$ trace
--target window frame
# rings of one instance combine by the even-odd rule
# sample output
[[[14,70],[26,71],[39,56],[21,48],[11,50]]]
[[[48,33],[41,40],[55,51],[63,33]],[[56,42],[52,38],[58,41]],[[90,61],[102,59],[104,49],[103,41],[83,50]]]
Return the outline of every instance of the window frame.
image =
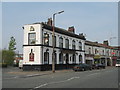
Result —
[[[49,52],[44,52],[44,64],[49,64]],[[46,55],[46,56],[45,57],[45,55]],[[46,60],[45,61],[45,59],[46,59]]]
[[[44,33],[44,45],[49,45],[49,35],[48,33]],[[48,43],[45,42],[45,38],[46,39],[48,40]],[[48,35],[48,37],[45,37],[45,35]]]
[[[33,33],[28,33],[28,45],[35,45],[36,44],[36,33],[35,32]],[[31,35],[34,34],[35,36],[35,38],[32,38],[31,40],[31,36],[29,35]],[[34,43],[30,43],[34,41],[30,41],[32,40],[35,40]]]
[[[65,39],[65,48],[69,49],[69,39]]]
[[[59,37],[59,47],[62,48],[63,48],[63,38],[61,37]]]
[[[72,49],[74,49],[75,51],[76,47],[75,42],[76,44],[75,40],[72,40]]]

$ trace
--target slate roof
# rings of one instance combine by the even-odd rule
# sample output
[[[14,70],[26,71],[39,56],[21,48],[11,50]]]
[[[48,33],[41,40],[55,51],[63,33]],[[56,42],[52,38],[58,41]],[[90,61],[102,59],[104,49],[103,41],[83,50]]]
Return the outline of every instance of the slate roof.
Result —
[[[55,27],[55,32],[66,35],[76,38],[84,40],[86,40],[86,38],[82,35],[78,35],[70,32],[66,30],[61,28]],[[42,27],[51,31],[53,31],[53,27],[48,25],[44,23],[41,24],[44,26]]]

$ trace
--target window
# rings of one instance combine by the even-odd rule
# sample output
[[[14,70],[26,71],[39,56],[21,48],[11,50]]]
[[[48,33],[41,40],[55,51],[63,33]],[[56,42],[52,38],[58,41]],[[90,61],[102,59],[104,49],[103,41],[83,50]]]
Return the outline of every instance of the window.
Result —
[[[109,50],[106,51],[107,56],[109,56]]]
[[[44,64],[49,64],[49,54],[50,53],[46,52],[44,54]]]
[[[34,56],[33,49],[31,49],[31,51],[29,55],[29,61],[34,61]]]
[[[63,64],[63,53],[60,53],[59,56],[59,64]]]
[[[97,48],[96,50],[95,48],[95,54],[99,53],[98,52]]]
[[[75,49],[75,41],[73,39],[72,44],[72,49]]]
[[[82,55],[79,55],[79,63],[82,63]]]
[[[104,54],[104,49],[103,51],[103,56]]]
[[[49,45],[49,34],[45,33],[44,34],[44,45]]]
[[[29,33],[28,36],[28,44],[30,45],[34,45],[36,41],[36,33]]]
[[[73,60],[73,64],[77,63],[76,62],[76,58],[74,53],[73,55],[73,59],[71,60]]]
[[[65,48],[69,49],[69,40],[67,38],[65,41]]]
[[[62,48],[63,48],[63,38],[61,36],[59,39],[59,47]]]
[[[79,42],[79,50],[82,50],[82,44],[83,43]]]
[[[91,54],[91,48],[89,48],[89,54]]]

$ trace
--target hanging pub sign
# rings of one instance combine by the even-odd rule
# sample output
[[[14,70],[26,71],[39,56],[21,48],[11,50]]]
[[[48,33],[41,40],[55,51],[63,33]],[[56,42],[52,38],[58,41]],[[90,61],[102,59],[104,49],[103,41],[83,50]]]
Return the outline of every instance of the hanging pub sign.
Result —
[[[29,61],[34,61],[34,54],[31,49],[31,53],[29,55]]]

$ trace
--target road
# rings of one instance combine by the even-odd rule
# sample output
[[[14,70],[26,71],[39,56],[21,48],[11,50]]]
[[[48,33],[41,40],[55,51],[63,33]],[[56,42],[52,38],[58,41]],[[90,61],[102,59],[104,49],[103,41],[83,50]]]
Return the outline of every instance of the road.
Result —
[[[53,74],[53,73],[45,75],[40,76],[28,77],[21,77],[11,78],[13,77],[9,78],[3,77],[3,88],[29,88],[33,89],[42,88],[118,88],[118,68],[114,67],[108,67],[105,69],[96,70],[88,71],[83,71],[75,72],[71,70],[66,71],[62,72],[57,72]],[[6,75],[2,74],[4,75],[2,76],[8,76]]]

